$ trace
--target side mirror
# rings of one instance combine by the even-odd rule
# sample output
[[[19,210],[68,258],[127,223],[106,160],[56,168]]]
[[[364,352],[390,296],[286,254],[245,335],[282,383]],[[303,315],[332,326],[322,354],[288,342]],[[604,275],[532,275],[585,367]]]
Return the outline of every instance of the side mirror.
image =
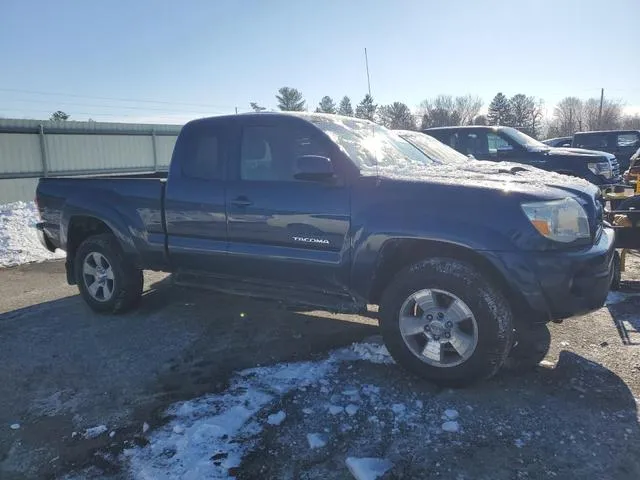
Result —
[[[332,179],[334,176],[334,172],[332,163],[330,159],[326,157],[314,155],[304,155],[296,159],[295,166],[294,178],[299,180],[316,181],[326,181]]]

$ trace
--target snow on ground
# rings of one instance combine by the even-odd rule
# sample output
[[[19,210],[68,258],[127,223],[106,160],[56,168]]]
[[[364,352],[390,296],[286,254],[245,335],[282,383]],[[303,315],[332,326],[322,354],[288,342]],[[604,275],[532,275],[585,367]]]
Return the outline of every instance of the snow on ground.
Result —
[[[15,202],[10,204],[0,205],[0,267],[8,267],[30,262],[37,262],[57,258],[64,258],[64,252],[58,250],[54,253],[49,252],[39,242],[35,225],[39,221],[37,209],[34,202]]]
[[[393,363],[384,346],[372,344],[356,344],[351,347],[335,351],[326,358],[315,362],[289,363],[249,369],[240,372],[231,380],[229,388],[223,393],[210,395],[173,405],[166,413],[172,420],[159,430],[151,434],[148,446],[125,450],[124,455],[128,460],[133,477],[139,479],[201,478],[206,479],[232,478],[233,469],[239,466],[243,456],[254,447],[256,437],[265,429],[278,428],[287,418],[287,413],[279,408],[272,413],[265,412],[268,406],[276,403],[286,394],[294,390],[306,391],[317,386],[328,387],[332,382],[328,379],[342,361],[365,360],[377,363]],[[327,403],[322,414],[353,416],[359,408],[349,403],[347,414],[343,405],[331,405]],[[362,389],[352,387],[345,389],[347,399],[355,400],[362,395],[375,395],[376,389],[365,385]],[[308,441],[310,448],[319,448],[328,442],[321,433],[309,434]],[[333,400],[339,401],[343,397],[334,395]],[[304,411],[313,413],[311,408]]]
[[[372,458],[358,458],[350,457],[346,459],[346,464],[349,470],[356,480],[375,480],[381,476],[392,467],[392,463],[386,459]]]
[[[251,368],[238,373],[227,390],[221,394],[209,395],[172,406],[166,414],[174,418],[165,426],[151,435],[150,442],[146,447],[126,450],[123,454],[128,457],[132,476],[141,479],[180,478],[231,478],[230,474],[255,443],[254,438],[265,428],[277,428],[287,417],[286,412],[279,410],[265,416],[263,410],[294,389],[305,389],[318,384],[331,372],[335,371],[338,362],[364,358],[390,362],[390,358],[384,347],[376,345],[358,345],[353,348],[336,351],[327,358],[317,362],[287,363],[266,367]],[[319,446],[318,438],[314,436],[309,442]],[[338,411],[343,412],[345,407],[340,406]]]

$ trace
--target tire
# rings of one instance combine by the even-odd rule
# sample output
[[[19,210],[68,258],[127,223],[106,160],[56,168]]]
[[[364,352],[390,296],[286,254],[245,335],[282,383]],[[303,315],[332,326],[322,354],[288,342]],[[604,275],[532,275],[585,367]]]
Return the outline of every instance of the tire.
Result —
[[[143,275],[141,270],[132,265],[125,258],[118,242],[112,234],[100,234],[88,238],[83,241],[77,250],[75,258],[75,276],[79,290],[84,300],[94,311],[102,313],[124,313],[137,305],[141,297],[143,289]]]
[[[612,280],[610,286],[610,290],[616,291],[620,290],[621,284],[621,260],[619,252],[614,250],[613,265],[613,271]]]
[[[520,327],[516,329],[515,338],[515,342],[504,364],[505,369],[513,372],[520,373],[534,369],[545,357],[549,351],[551,340],[551,334],[546,324],[533,324]]]
[[[512,312],[503,294],[473,267],[465,262],[449,258],[435,258],[425,260],[406,268],[397,274],[384,291],[380,305],[380,327],[386,346],[396,362],[411,372],[440,385],[458,387],[491,377],[500,369],[512,345],[513,331]],[[454,347],[453,340],[462,332],[469,338],[470,324],[476,331],[474,348],[463,349],[464,354],[459,352],[460,343],[457,339],[458,347]],[[424,353],[432,341],[436,350],[440,349],[440,361],[429,359]],[[424,333],[419,330],[419,319],[429,318],[431,314],[430,327]],[[425,310],[418,306],[411,307],[411,301],[418,298],[423,305],[429,305]],[[453,314],[451,308],[459,301],[466,307],[466,312],[462,306]],[[427,300],[430,296],[423,291],[430,291],[435,307],[431,308]],[[451,322],[446,319],[457,317],[462,319],[466,314],[467,319]],[[405,335],[414,325],[419,332]],[[407,326],[407,308],[413,309]],[[422,355],[415,352],[420,350],[423,341],[425,345]],[[470,345],[467,340],[463,345]],[[442,344],[438,348],[437,341]]]

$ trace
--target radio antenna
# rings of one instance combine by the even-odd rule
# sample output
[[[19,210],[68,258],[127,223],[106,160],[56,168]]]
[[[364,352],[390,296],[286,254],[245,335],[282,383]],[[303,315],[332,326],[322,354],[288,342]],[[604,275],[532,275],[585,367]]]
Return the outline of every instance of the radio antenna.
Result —
[[[371,97],[371,92],[370,79],[369,70],[368,59],[367,50],[365,46],[364,50],[365,58],[366,69],[368,86],[368,92]]]

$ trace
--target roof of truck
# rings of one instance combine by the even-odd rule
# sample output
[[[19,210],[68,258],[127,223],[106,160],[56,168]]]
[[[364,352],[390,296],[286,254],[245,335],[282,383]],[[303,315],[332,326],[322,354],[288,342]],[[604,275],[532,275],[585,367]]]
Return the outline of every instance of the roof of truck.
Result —
[[[640,130],[634,129],[618,129],[614,130],[609,130],[587,131],[577,132],[573,135],[601,134],[610,133],[640,133]]]

